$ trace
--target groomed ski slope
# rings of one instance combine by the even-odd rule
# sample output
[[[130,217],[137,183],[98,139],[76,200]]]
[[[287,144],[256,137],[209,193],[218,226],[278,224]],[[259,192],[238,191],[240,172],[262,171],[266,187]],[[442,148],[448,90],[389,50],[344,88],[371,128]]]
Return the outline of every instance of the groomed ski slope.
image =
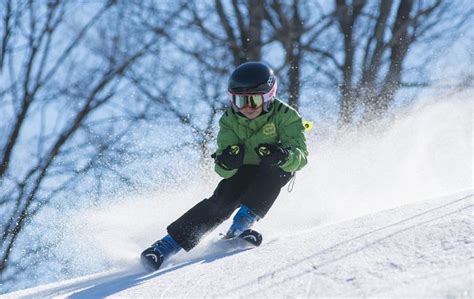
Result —
[[[426,200],[336,223],[324,225],[290,234],[267,238],[260,248],[234,251],[216,243],[214,238],[208,238],[192,253],[182,253],[166,264],[162,270],[154,273],[146,273],[137,265],[123,271],[98,274],[3,295],[10,298],[66,297],[75,298],[122,297],[134,298],[191,297],[243,297],[247,298],[266,297],[364,297],[368,296],[383,297],[442,297],[473,298],[474,239],[473,210],[474,191],[470,189],[446,196]]]

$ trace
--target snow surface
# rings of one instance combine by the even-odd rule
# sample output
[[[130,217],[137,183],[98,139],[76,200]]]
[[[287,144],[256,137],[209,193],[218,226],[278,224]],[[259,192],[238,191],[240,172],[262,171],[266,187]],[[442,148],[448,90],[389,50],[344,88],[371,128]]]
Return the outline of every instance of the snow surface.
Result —
[[[191,253],[182,252],[165,264],[159,272],[145,273],[137,261],[139,253],[157,239],[163,236],[167,225],[200,200],[210,195],[219,178],[205,184],[198,178],[190,179],[188,187],[164,192],[143,192],[104,203],[62,212],[57,231],[51,230],[44,236],[61,236],[50,253],[58,264],[67,262],[69,271],[62,281],[0,295],[7,298],[70,297],[74,298],[123,297],[133,298],[164,297],[413,297],[473,298],[474,237],[472,172],[473,168],[472,97],[421,101],[415,106],[400,112],[395,120],[382,130],[348,132],[342,137],[312,135],[308,140],[310,148],[309,164],[297,175],[294,192],[283,191],[268,215],[254,227],[264,235],[264,242],[260,248],[240,250],[216,242],[219,233],[226,229],[229,222],[210,234]],[[49,260],[37,277],[31,277],[36,285],[57,280],[56,265]]]
[[[457,297],[472,298],[473,294],[474,239],[473,212],[474,190],[467,190],[462,192],[368,215],[360,218],[297,232],[283,236],[268,238],[259,248],[245,249],[230,248],[220,242],[209,240],[194,252],[181,254],[166,264],[160,271],[153,273],[144,272],[139,265],[123,271],[113,271],[7,294],[5,298],[65,297],[76,298],[121,297],[137,298],[144,297],[295,297],[327,297],[331,296],[350,297],[356,296],[397,297]]]

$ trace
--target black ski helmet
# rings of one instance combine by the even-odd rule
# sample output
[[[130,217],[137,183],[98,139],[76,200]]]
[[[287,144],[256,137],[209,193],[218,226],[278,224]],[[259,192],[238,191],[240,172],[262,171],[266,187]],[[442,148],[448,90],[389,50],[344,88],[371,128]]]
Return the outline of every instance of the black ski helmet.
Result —
[[[264,99],[264,109],[267,110],[268,106],[273,100],[276,94],[277,86],[277,81],[273,71],[269,66],[261,62],[255,62],[247,62],[240,65],[232,72],[228,82],[228,91],[231,95],[234,94],[261,94]]]

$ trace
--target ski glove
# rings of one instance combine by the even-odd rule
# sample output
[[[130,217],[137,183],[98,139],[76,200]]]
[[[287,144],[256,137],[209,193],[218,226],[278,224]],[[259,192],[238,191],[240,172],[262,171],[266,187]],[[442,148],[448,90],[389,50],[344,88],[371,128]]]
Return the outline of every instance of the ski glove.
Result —
[[[256,153],[260,156],[262,165],[273,166],[280,166],[288,161],[289,151],[285,148],[281,146],[273,144],[263,143],[265,144],[259,144],[259,146],[255,149]]]
[[[231,170],[239,168],[243,164],[244,152],[244,147],[242,143],[238,145],[232,145],[223,150],[222,154],[218,155],[215,153],[210,156],[214,159],[215,163],[222,167],[223,169],[227,170]]]

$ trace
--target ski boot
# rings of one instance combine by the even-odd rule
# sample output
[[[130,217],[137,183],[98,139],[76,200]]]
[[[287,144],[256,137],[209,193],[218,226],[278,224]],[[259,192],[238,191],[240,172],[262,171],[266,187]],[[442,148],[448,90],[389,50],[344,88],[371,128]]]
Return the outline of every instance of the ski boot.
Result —
[[[252,227],[254,223],[260,219],[257,215],[252,212],[246,205],[241,205],[240,209],[235,215],[233,219],[233,223],[223,238],[228,239],[232,239],[240,236],[243,232],[248,230]]]
[[[141,261],[144,266],[148,269],[154,271],[158,270],[161,266],[164,261],[178,252],[181,248],[179,244],[169,235],[167,235],[162,239],[157,241],[153,245],[142,252],[141,257]]]

